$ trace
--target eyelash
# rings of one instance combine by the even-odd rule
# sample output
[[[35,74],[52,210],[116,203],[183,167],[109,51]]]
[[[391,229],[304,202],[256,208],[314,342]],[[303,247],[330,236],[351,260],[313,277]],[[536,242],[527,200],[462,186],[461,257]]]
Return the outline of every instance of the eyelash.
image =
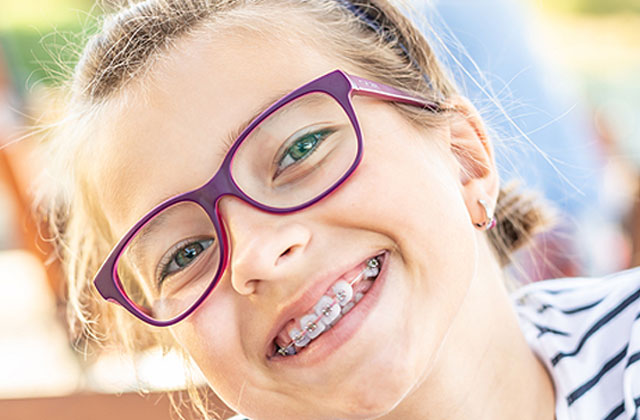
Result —
[[[183,240],[172,247],[162,258],[158,264],[156,272],[156,283],[158,288],[160,288],[163,282],[169,277],[179,272],[188,267],[191,263],[168,274],[168,269],[172,262],[174,261],[178,254],[185,246],[196,243],[209,241],[211,243],[207,246],[203,246],[203,251],[196,256],[194,260],[200,256],[205,251],[215,242],[215,238],[209,238],[205,237],[199,239],[191,238]]]
[[[235,142],[236,141],[237,137],[228,136],[223,138],[222,146],[217,154],[218,159],[221,161],[224,159]],[[240,133],[239,131],[238,136]]]
[[[315,130],[310,130],[305,133],[299,135],[293,140],[282,148],[281,152],[277,153],[274,163],[277,169],[273,177],[274,179],[285,170],[309,158],[312,154],[316,152],[320,144],[326,140],[331,135],[337,131],[332,128],[329,127]],[[280,168],[281,163],[285,158],[290,148],[294,146],[296,142],[301,140],[305,137],[311,135],[322,135],[322,138],[316,143],[311,151],[301,159],[284,168]]]

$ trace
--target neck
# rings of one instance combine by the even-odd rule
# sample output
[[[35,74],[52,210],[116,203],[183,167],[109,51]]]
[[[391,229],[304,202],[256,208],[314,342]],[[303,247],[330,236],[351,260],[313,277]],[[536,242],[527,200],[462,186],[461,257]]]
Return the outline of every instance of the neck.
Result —
[[[501,270],[494,258],[485,239],[480,238],[480,259],[478,275],[470,287],[468,295],[433,368],[392,413],[383,418],[388,419],[415,418],[448,419],[504,420],[517,418],[523,420],[554,420],[555,400],[552,381],[544,366],[537,358],[526,342],[517,322],[517,318],[505,287]]]

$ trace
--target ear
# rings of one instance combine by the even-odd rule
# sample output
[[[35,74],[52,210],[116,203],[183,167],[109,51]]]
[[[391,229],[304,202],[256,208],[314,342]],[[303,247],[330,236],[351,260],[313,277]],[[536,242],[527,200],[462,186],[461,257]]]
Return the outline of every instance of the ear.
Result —
[[[474,224],[481,223],[486,220],[486,214],[484,209],[477,201],[481,199],[487,203],[491,211],[495,211],[499,188],[499,177],[495,161],[493,145],[488,137],[484,124],[477,110],[465,97],[455,96],[447,100],[446,108],[450,110],[449,115],[450,148],[458,163],[461,189],[471,219]]]

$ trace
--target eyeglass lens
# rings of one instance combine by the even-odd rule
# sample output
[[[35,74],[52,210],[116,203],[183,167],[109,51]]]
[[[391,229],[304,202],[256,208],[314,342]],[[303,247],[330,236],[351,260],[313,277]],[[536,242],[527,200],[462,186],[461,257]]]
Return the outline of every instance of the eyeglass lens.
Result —
[[[351,121],[339,103],[329,95],[322,93],[311,93],[291,101],[268,116],[244,139],[235,153],[231,167],[232,176],[239,188],[252,199],[266,206],[278,208],[290,208],[306,203],[321,195],[334,186],[351,167],[356,159],[358,148],[357,136]],[[163,210],[137,232],[122,253],[117,263],[117,272],[122,288],[129,299],[154,320],[164,321],[173,319],[191,308],[215,279],[222,255],[222,243],[208,214],[200,205],[189,201],[183,201]]]

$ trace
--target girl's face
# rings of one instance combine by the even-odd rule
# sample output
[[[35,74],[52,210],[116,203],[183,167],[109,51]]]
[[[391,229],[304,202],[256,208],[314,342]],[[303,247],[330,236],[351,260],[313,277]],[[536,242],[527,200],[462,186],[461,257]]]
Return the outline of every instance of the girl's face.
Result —
[[[389,412],[411,391],[418,387],[437,362],[437,354],[476,274],[476,236],[467,206],[468,184],[462,181],[459,162],[450,151],[452,136],[449,127],[422,131],[409,124],[390,103],[357,96],[353,102],[363,131],[365,153],[360,167],[338,190],[309,209],[286,215],[269,214],[233,197],[222,198],[220,209],[230,242],[230,263],[218,286],[197,311],[170,329],[178,342],[190,353],[217,394],[230,406],[251,417],[280,419],[319,418],[369,418]],[[124,106],[110,108],[96,155],[102,157],[96,166],[99,197],[115,234],[121,235],[153,206],[173,195],[193,189],[208,180],[223,160],[225,139],[262,104],[338,67],[354,75],[367,75],[292,37],[289,41],[237,31],[205,40],[184,40],[154,70],[144,86],[131,86]],[[306,313],[339,278],[379,254],[385,254],[378,278],[351,311],[294,357],[271,357],[273,338],[283,320]]]

